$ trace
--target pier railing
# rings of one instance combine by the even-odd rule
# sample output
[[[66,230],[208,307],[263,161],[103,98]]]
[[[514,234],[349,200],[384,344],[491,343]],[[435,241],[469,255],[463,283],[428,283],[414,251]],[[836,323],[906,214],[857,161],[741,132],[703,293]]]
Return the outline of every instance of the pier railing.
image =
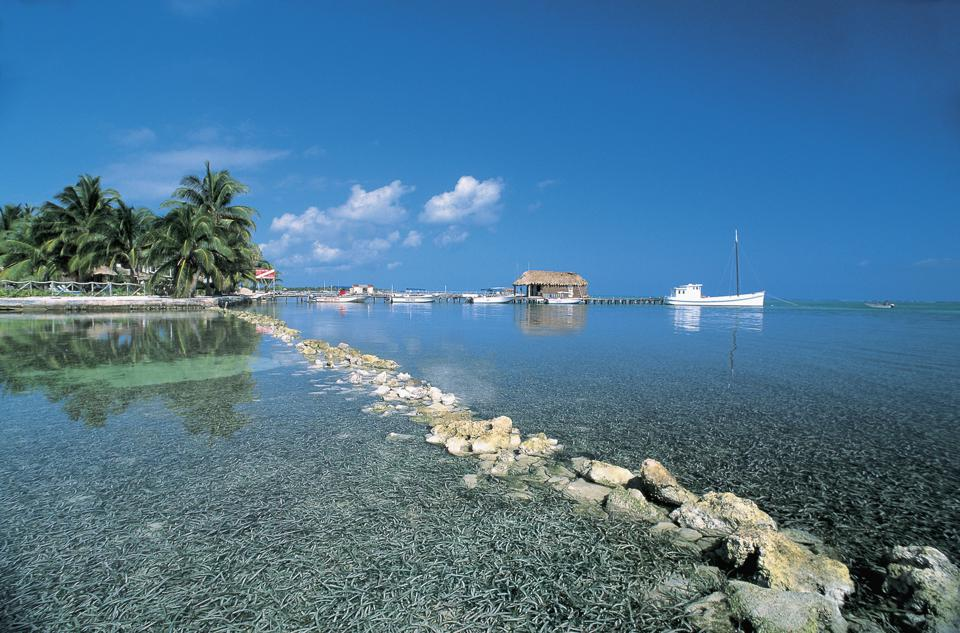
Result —
[[[146,294],[145,283],[120,282],[84,282],[62,281],[15,281],[1,280],[0,285],[0,290],[11,290],[17,292],[39,292],[56,296],[82,295],[87,296],[112,296],[116,295],[141,296]]]

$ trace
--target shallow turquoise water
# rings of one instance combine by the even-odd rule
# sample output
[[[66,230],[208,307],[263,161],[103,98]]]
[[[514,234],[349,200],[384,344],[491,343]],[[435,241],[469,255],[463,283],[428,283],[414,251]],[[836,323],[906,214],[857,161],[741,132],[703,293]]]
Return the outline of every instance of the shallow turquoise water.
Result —
[[[474,466],[418,441],[386,443],[386,432],[420,433],[406,417],[372,417],[359,411],[370,398],[335,383],[336,375],[310,370],[291,348],[257,334],[252,325],[208,314],[0,317],[0,629],[351,629],[488,630],[661,630],[677,623],[677,610],[651,605],[645,594],[664,574],[693,562],[636,528],[577,515],[551,492],[538,492],[533,504],[510,502],[496,484],[466,492],[459,479]],[[882,549],[898,543],[934,544],[957,558],[960,553],[960,464],[957,427],[960,401],[960,314],[951,305],[874,310],[838,305],[765,308],[762,312],[693,311],[651,306],[305,306],[292,303],[265,307],[308,335],[351,344],[402,363],[404,369],[459,395],[482,415],[508,414],[527,432],[543,430],[567,444],[569,454],[588,454],[632,467],[645,457],[658,457],[694,490],[730,490],[757,500],[782,523],[804,527],[824,536],[866,578]]]

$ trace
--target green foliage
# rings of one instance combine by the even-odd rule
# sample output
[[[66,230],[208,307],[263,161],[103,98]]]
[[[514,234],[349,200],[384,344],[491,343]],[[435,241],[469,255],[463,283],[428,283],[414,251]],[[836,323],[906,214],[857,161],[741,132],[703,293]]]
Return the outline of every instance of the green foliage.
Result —
[[[102,187],[99,177],[84,175],[38,209],[25,205],[6,204],[0,211],[0,280],[86,281],[96,277],[103,267],[119,276],[118,281],[137,281],[146,272],[152,272],[150,283],[154,291],[166,291],[179,296],[192,296],[200,284],[208,294],[232,290],[244,282],[253,284],[255,267],[267,265],[252,238],[256,211],[251,207],[235,204],[234,199],[248,191],[247,187],[232,177],[227,170],[213,171],[208,162],[203,176],[187,175],[164,206],[170,210],[159,218],[147,209],[133,207],[124,202],[117,191]]]

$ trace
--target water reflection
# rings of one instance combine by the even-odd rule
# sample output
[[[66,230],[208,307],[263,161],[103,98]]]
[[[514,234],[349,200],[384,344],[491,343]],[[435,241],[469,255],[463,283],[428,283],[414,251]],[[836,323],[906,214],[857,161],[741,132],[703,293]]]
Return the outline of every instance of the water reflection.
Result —
[[[237,411],[234,405],[252,401],[254,384],[249,363],[259,339],[252,324],[211,314],[132,315],[128,314],[40,317],[29,315],[0,318],[0,385],[5,393],[42,392],[50,401],[60,403],[69,418],[97,428],[138,401],[160,397],[179,415],[190,432],[226,436],[250,422],[247,416]]]
[[[582,330],[586,326],[587,310],[587,305],[555,305],[526,304],[517,306],[514,315],[515,323],[524,334],[531,335],[559,335],[568,334]]]
[[[700,328],[701,307],[697,306],[677,306],[673,308],[674,312],[673,316],[674,326],[675,330],[680,330],[692,332],[698,332]]]
[[[763,309],[710,307],[692,306],[672,306],[674,331],[679,332],[699,332],[703,328],[715,330],[738,329],[756,332],[762,331],[764,313]]]

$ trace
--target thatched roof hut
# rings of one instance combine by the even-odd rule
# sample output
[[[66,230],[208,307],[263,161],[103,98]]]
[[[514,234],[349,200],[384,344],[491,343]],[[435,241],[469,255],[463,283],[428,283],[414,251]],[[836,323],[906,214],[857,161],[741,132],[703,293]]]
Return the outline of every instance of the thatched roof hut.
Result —
[[[518,287],[526,287],[525,297],[560,295],[576,297],[587,297],[588,282],[579,274],[572,272],[561,272],[538,270],[530,270],[525,272],[513,284],[516,294]]]

